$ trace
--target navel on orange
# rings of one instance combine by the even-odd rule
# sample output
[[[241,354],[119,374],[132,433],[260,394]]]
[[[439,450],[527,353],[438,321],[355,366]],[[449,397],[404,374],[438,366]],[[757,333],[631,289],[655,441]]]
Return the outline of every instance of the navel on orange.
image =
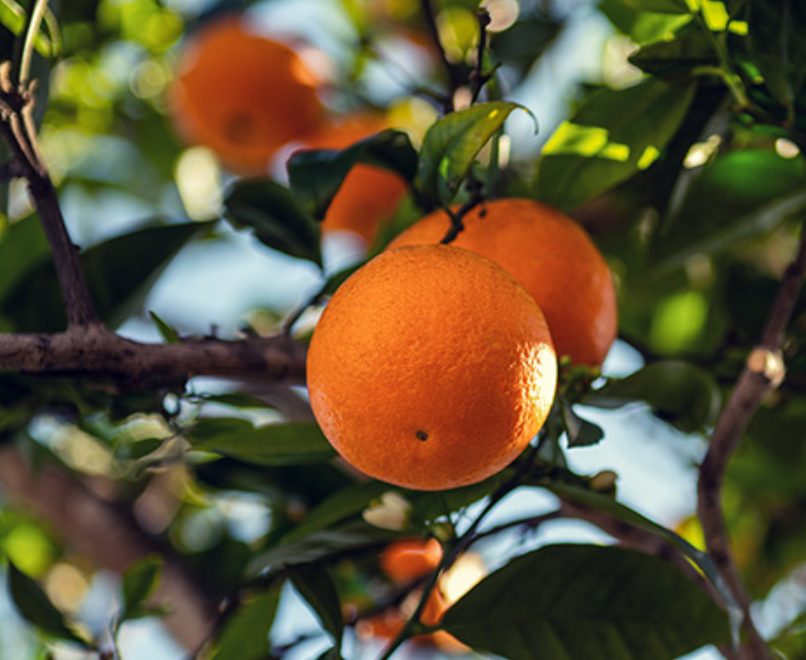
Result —
[[[546,317],[558,356],[568,355],[576,363],[601,366],[617,334],[617,307],[614,286],[608,265],[584,229],[570,218],[551,207],[526,199],[501,199],[482,204],[463,217],[464,228],[452,245],[469,249],[491,259],[506,268],[535,299]],[[421,219],[391,242],[389,249],[407,245],[438,243],[447,233],[451,221],[446,213],[438,211]]]
[[[375,478],[412,489],[433,490],[452,488],[478,482],[506,467],[523,450],[545,421],[553,400],[556,383],[556,359],[548,328],[538,305],[504,269],[475,253],[451,246],[423,245],[385,252],[360,269],[337,290],[315,328],[308,355],[307,379],[312,408],[321,428],[335,449],[353,466]]]
[[[180,57],[175,84],[171,87],[170,110],[174,125],[181,136],[190,143],[208,146],[234,171],[244,174],[259,174],[265,171],[271,158],[281,146],[317,128],[325,114],[317,94],[315,77],[296,53],[286,45],[248,31],[237,15],[211,20],[191,35]]]

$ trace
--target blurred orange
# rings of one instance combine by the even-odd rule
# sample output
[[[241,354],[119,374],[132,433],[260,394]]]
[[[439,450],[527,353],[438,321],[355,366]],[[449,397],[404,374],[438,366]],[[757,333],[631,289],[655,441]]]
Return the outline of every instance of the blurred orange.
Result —
[[[297,54],[286,45],[249,32],[238,16],[213,19],[191,34],[180,56],[176,79],[170,90],[170,113],[177,132],[189,143],[207,146],[217,153],[227,167],[240,174],[259,174],[265,171],[272,156],[285,144],[317,129],[324,118],[324,111],[317,94],[316,78]]]
[[[379,564],[382,571],[395,582],[400,583],[412,582],[424,576],[437,568],[442,558],[442,547],[435,538],[429,539],[406,539],[390,543],[382,552],[379,559]]]
[[[323,231],[350,230],[362,237],[368,246],[374,244],[380,224],[392,216],[406,193],[406,184],[399,176],[384,169],[360,163],[352,168],[331,203],[322,224]],[[303,142],[306,149],[329,149],[340,150],[389,127],[383,117],[366,114],[356,114],[339,122],[322,127],[319,131],[306,137]]]

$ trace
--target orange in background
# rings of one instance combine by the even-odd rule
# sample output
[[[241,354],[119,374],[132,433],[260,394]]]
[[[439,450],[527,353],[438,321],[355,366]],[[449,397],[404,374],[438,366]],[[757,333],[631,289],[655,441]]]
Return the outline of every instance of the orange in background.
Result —
[[[190,35],[180,58],[176,79],[170,91],[170,112],[177,132],[189,143],[207,146],[215,151],[225,165],[236,173],[249,175],[264,173],[272,156],[285,144],[318,128],[324,117],[324,111],[317,94],[316,78],[297,54],[286,45],[249,32],[238,16],[229,16],[208,22]]]
[[[382,572],[395,582],[403,584],[419,579],[437,568],[442,558],[443,553],[441,544],[434,538],[428,539],[406,539],[390,543],[382,552],[379,559],[379,564]]]
[[[406,193],[406,183],[398,175],[384,169],[360,163],[352,168],[332,201],[321,226],[324,232],[340,230],[351,231],[362,237],[369,247],[375,242],[381,222],[390,219]],[[382,117],[365,114],[357,114],[339,122],[325,126],[304,139],[304,149],[329,149],[340,150],[389,127]]]

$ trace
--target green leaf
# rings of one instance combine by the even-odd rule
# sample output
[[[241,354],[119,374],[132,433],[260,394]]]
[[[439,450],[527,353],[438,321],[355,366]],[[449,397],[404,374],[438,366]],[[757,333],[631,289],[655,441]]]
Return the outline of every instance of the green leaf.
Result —
[[[288,543],[301,539],[358,515],[373,501],[381,497],[385,492],[398,490],[386,484],[375,480],[364,483],[355,484],[336,493],[310,512],[301,523],[282,536],[279,543]]]
[[[289,189],[274,181],[268,179],[240,180],[229,189],[224,200],[224,217],[236,228],[250,228],[257,239],[265,245],[290,256],[311,261],[321,267],[322,261],[320,242],[320,231],[317,223],[305,212]]]
[[[741,610],[735,602],[732,595],[724,585],[720,574],[706,553],[698,549],[674,532],[652,521],[608,495],[572,484],[546,479],[542,479],[534,484],[545,488],[564,500],[592,509],[604,512],[614,519],[623,522],[654,535],[665,541],[685,555],[711,582],[723,598],[729,609],[741,620]]]
[[[662,13],[681,14],[688,14],[690,11],[686,0],[619,0],[625,5],[635,10],[642,11]]]
[[[415,186],[425,196],[442,204],[448,204],[458,191],[478,153],[499,129],[514,110],[526,108],[515,103],[507,102],[480,103],[467,109],[452,113],[435,122],[427,131],[421,149]]]
[[[322,220],[333,198],[354,165],[363,163],[390,170],[409,182],[414,178],[417,164],[417,154],[407,134],[393,129],[388,129],[362,140],[343,150],[308,150],[295,153],[290,159],[287,166],[291,189],[304,210],[315,219]]]
[[[71,628],[62,612],[58,610],[44,591],[37,582],[17,568],[9,560],[8,567],[8,584],[11,597],[17,609],[24,618],[44,632],[54,637],[78,644],[90,648],[89,642],[81,637]]]
[[[611,381],[601,388],[589,394],[584,401],[585,405],[608,409],[618,408],[633,402],[643,402],[652,407],[653,412],[686,434],[704,430],[714,423],[721,408],[721,392],[712,375],[698,366],[678,360],[658,361],[623,379]]]
[[[270,546],[255,555],[247,568],[248,573],[256,575],[262,572],[268,567],[287,566],[324,560],[334,556],[364,548],[381,546],[401,537],[398,532],[381,529],[363,521],[354,519],[314,531],[305,536],[298,535]]]
[[[209,660],[263,660],[270,656],[269,634],[276,615],[280,599],[280,585],[275,585],[265,592],[249,594],[245,597],[235,613],[228,619],[220,636],[213,645],[214,650]]]
[[[491,45],[495,60],[499,60],[509,67],[515,67],[521,75],[525,74],[554,42],[560,34],[563,26],[561,22],[547,15],[530,16],[526,17],[522,16],[511,27],[504,31],[496,33],[491,36]]]
[[[288,575],[297,590],[311,607],[319,618],[323,626],[333,638],[337,648],[341,647],[344,629],[343,619],[340,601],[335,585],[328,571],[323,564],[315,563],[299,564],[288,568]]]
[[[647,73],[657,75],[668,74],[674,72],[691,72],[694,68],[704,66],[718,66],[718,61],[712,47],[703,31],[693,25],[692,29],[685,28],[679,31],[674,40],[663,40],[645,45],[629,57],[630,63]]]
[[[601,441],[604,436],[604,432],[599,426],[588,421],[578,415],[574,410],[572,405],[564,397],[560,397],[559,402],[561,419],[568,439],[568,447],[591,446],[597,444]]]
[[[548,546],[516,558],[483,580],[447,611],[441,626],[469,646],[516,660],[671,660],[710,643],[727,643],[730,639],[726,615],[706,594],[673,566],[656,557],[623,548],[565,544]]]
[[[679,29],[691,23],[692,15],[638,11],[630,7],[621,0],[600,0],[597,7],[611,22],[618,29],[639,45],[647,44],[671,40]]]
[[[806,82],[806,41],[802,38],[806,27],[806,6],[799,0],[751,0],[749,4],[749,43],[754,63],[762,73],[767,88],[787,110],[790,120],[794,117],[796,100],[802,91]]]
[[[696,85],[692,82],[672,83],[656,78],[650,78],[632,87],[621,90],[602,89],[588,99],[571,120],[561,124],[546,144],[538,168],[536,194],[539,199],[557,208],[572,209],[633,176],[651,165],[674,136],[692,101]]]
[[[197,428],[187,437],[193,447],[200,450],[212,452],[254,464],[273,466],[317,463],[329,460],[336,455],[332,447],[315,423],[295,423],[281,424],[263,425],[257,428],[247,427],[210,434],[208,429],[203,429],[201,436]]]
[[[149,311],[149,314],[166,343],[171,344],[176,344],[180,342],[180,338],[178,332],[157,315],[154,311]]]
[[[116,326],[128,317],[141,302],[152,285],[178,251],[196,234],[209,227],[211,223],[185,223],[185,224],[153,226],[114,238],[90,248],[80,255],[80,260],[96,310],[108,326]],[[19,331],[58,331],[64,328],[66,323],[60,291],[52,263],[48,261],[31,271],[28,277],[18,282],[0,303],[0,314],[12,320]]]
[[[652,273],[656,275],[680,266],[694,254],[716,254],[735,247],[742,242],[767,234],[788,217],[806,208],[806,164],[801,158],[785,159],[772,150],[751,149],[724,154],[705,166],[700,174],[689,186],[686,196],[673,216],[667,219],[662,238],[653,256]]]
[[[120,620],[137,618],[150,615],[153,611],[146,606],[146,602],[158,584],[163,564],[162,559],[157,555],[145,557],[133,565],[123,574],[122,584],[123,605]]]

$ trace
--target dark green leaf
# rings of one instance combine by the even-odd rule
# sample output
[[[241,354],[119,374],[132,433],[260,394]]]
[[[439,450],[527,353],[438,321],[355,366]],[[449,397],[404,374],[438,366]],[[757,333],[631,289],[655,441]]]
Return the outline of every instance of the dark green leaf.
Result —
[[[270,656],[269,633],[275,618],[280,599],[280,586],[274,586],[263,593],[253,593],[245,597],[235,613],[228,619],[220,636],[213,645],[215,649],[209,660],[263,660]]]
[[[227,456],[251,463],[274,466],[318,463],[335,457],[335,452],[317,425],[312,423],[281,423],[252,428],[216,433],[199,436],[196,430],[188,438],[194,448]]]
[[[374,500],[379,499],[385,492],[396,489],[376,480],[364,483],[356,484],[340,491],[325,501],[307,515],[300,524],[285,534],[279,543],[288,543],[301,539],[358,515]]]
[[[695,27],[681,30],[673,40],[665,40],[648,44],[629,57],[630,62],[647,73],[658,75],[684,71],[691,72],[695,67],[706,66],[717,66],[718,62],[711,45],[703,31]]]
[[[704,430],[714,423],[721,407],[721,391],[710,373],[692,364],[676,360],[667,360],[653,363],[624,379],[611,381],[601,388],[591,393],[583,402],[587,405],[602,408],[618,408],[633,402],[643,402],[649,405],[656,414],[680,430],[687,433]]]
[[[269,247],[294,257],[305,259],[313,262],[321,267],[320,231],[317,224],[300,206],[297,200],[289,189],[274,181],[267,179],[238,181],[228,192],[224,200],[225,218],[236,228],[250,227],[258,240]]]
[[[671,660],[710,643],[727,643],[730,638],[726,615],[704,592],[669,563],[650,555],[622,548],[579,545],[551,545],[519,557],[483,580],[447,611],[441,626],[469,646],[517,660]]]
[[[11,597],[17,609],[24,618],[44,632],[51,636],[88,647],[88,642],[77,634],[69,625],[63,613],[59,611],[35,580],[22,572],[9,561],[8,566],[8,582]]]
[[[592,423],[577,415],[570,403],[561,397],[559,401],[561,418],[568,440],[568,447],[591,446],[599,443],[604,436],[603,430],[597,425]]]
[[[806,7],[801,0],[752,0],[749,4],[750,12],[748,23],[749,27],[749,41],[754,63],[762,73],[767,88],[786,109],[791,119],[795,112],[795,102],[802,91],[806,82],[806,41],[802,38],[806,27]]]
[[[157,556],[148,556],[131,566],[123,575],[122,582],[123,605],[121,619],[130,619],[148,615],[152,612],[146,605],[146,601],[153,592],[159,581],[163,563],[161,558]]]
[[[801,159],[784,159],[773,151],[752,149],[727,153],[705,166],[699,176],[692,182],[680,207],[666,223],[663,239],[659,244],[653,259],[652,271],[657,274],[679,266],[694,254],[716,254],[732,248],[744,241],[767,234],[789,216],[806,208],[806,163]]]
[[[375,527],[361,520],[351,520],[314,531],[309,535],[302,537],[296,534],[294,539],[272,545],[254,557],[248,567],[250,573],[257,574],[269,567],[285,566],[318,561],[363,548],[380,546],[400,537],[400,533]]]
[[[741,621],[741,611],[730,593],[723,585],[722,579],[713,563],[706,553],[696,548],[676,533],[652,521],[619,502],[610,495],[569,483],[545,479],[534,484],[542,486],[562,499],[587,508],[604,512],[610,517],[650,533],[665,541],[685,555],[709,579],[732,613]]]
[[[246,393],[238,392],[229,393],[204,395],[203,401],[211,403],[215,403],[237,408],[273,408],[271,404],[258,397]]]
[[[185,223],[185,224],[153,226],[111,239],[88,249],[79,257],[97,312],[108,325],[116,326],[128,317],[142,301],[145,295],[172,258],[196,234],[209,227],[210,223]],[[52,263],[46,262],[30,272],[30,276],[17,283],[0,304],[0,313],[13,321],[20,331],[57,331],[63,329],[66,323],[60,291]]]
[[[163,320],[154,312],[150,310],[149,314],[166,343],[171,344],[175,344],[180,342],[180,338],[177,331]]]
[[[218,438],[234,436],[244,433],[248,433],[254,430],[254,425],[248,420],[238,417],[217,417],[213,418],[202,418],[198,420],[188,432],[191,436],[190,442],[193,444],[204,444],[210,442],[216,442]]]
[[[580,108],[572,119],[561,124],[545,146],[538,170],[536,192],[539,199],[555,207],[570,209],[578,206],[651,165],[674,136],[690,105],[696,86],[693,82],[682,84],[669,83],[657,78],[650,78],[633,87],[616,91],[604,89],[591,96]]]
[[[525,74],[554,42],[562,30],[562,23],[550,16],[530,16],[521,18],[505,31],[491,35],[491,45],[495,59],[501,61],[509,67],[516,67],[519,72]]]
[[[288,569],[288,575],[297,590],[316,613],[324,627],[332,637],[337,649],[341,647],[344,629],[343,619],[340,601],[335,585],[328,571],[322,563],[296,564]]]
[[[358,163],[364,163],[390,170],[409,182],[414,178],[417,164],[417,154],[406,133],[388,129],[362,140],[343,150],[311,150],[298,152],[291,157],[287,166],[291,189],[304,210],[318,220],[323,219],[332,200],[352,167]]]
[[[448,203],[458,191],[478,153],[502,126],[509,115],[515,110],[524,108],[516,103],[506,102],[493,102],[474,105],[468,109],[452,113],[432,124],[425,136],[421,149],[415,186],[425,196],[440,203]]]

